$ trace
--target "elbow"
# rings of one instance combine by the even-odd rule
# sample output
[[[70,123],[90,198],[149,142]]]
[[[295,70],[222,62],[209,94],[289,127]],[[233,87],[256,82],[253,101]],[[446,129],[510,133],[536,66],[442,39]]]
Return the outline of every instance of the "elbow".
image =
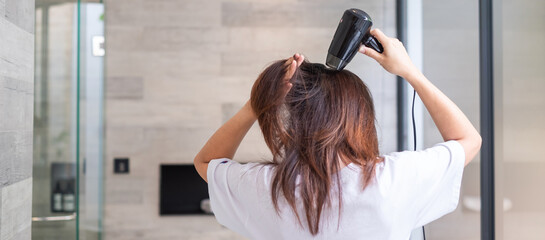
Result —
[[[206,164],[210,162],[213,158],[212,158],[207,154],[199,152],[194,158],[193,162],[196,166],[200,164]]]
[[[482,144],[482,138],[480,134],[476,131],[475,132],[475,136],[473,138],[473,147],[475,154],[475,155],[480,151]]]
[[[203,162],[202,161],[202,156],[201,158],[200,154],[197,154],[194,158],[193,162],[196,167],[199,163]]]
[[[479,133],[476,132],[474,136],[467,141],[466,144],[463,144],[466,151],[466,157],[465,166],[467,166],[475,157],[479,152],[481,148],[482,144],[482,138]]]
[[[204,179],[204,181],[208,182],[207,179],[207,170],[208,164],[204,164],[206,163],[202,160],[204,159],[201,155],[200,153],[196,155],[193,161],[194,162],[194,166],[199,175]]]
[[[482,143],[482,138],[480,134],[477,134],[477,152],[481,149]]]

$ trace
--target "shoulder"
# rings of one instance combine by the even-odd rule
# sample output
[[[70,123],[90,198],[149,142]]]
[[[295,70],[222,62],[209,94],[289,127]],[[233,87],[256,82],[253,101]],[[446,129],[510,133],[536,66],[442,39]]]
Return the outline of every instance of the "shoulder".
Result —
[[[445,176],[450,172],[461,173],[463,170],[465,159],[465,153],[461,144],[456,141],[449,141],[436,144],[432,147],[418,151],[410,151],[396,152],[384,155],[383,161],[376,165],[376,175],[378,182],[387,186],[412,184],[416,187],[420,187],[419,183],[428,181],[433,182]]]
[[[417,151],[411,151],[395,152],[385,155],[383,163],[384,165],[413,164],[416,162],[430,163],[427,161],[437,161],[444,160],[448,162],[453,161],[458,161],[466,155],[462,146],[459,142],[453,140],[436,144],[432,147],[423,150]]]
[[[211,207],[218,222],[223,225],[244,235],[248,236],[247,222],[251,214],[255,214],[263,205],[263,201],[267,200],[268,187],[272,166],[260,163],[239,163],[229,159],[224,158],[212,160],[209,165],[207,170],[208,180],[208,189]]]

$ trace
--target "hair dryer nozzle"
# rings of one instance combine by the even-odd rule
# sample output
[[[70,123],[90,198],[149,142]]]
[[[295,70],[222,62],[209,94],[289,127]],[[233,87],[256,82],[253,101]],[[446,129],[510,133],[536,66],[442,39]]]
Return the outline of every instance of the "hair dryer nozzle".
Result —
[[[328,53],[326,61],[326,65],[329,67],[339,71],[343,69],[347,64],[349,62],[344,61],[341,59],[329,53]]]

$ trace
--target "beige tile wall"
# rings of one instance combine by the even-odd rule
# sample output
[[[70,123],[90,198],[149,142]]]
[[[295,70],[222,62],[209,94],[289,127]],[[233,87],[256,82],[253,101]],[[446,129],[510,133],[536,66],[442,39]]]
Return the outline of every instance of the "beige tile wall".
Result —
[[[104,239],[240,239],[238,235],[222,227],[211,216],[159,217],[159,164],[164,163],[192,163],[193,157],[211,134],[240,108],[248,98],[252,84],[259,73],[272,61],[287,57],[296,52],[304,53],[310,61],[323,63],[338,21],[344,10],[353,7],[364,9],[374,18],[375,24],[393,36],[395,32],[395,5],[393,0],[336,1],[285,0],[276,2],[257,0],[241,1],[159,0],[106,0],[106,147]],[[348,68],[360,76],[370,87],[375,99],[382,152],[394,151],[396,145],[395,78],[381,69],[379,65],[362,56],[357,56]],[[254,125],[234,158],[243,162],[267,159],[270,155],[262,139],[258,127]],[[130,157],[130,175],[113,175],[113,157]]]

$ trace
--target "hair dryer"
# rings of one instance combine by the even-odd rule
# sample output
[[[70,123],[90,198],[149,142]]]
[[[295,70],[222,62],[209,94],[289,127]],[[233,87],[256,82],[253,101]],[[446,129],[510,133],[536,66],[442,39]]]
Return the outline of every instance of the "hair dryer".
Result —
[[[358,9],[353,8],[345,11],[340,21],[335,33],[328,51],[326,62],[326,65],[336,70],[342,70],[352,59],[358,51],[361,44],[373,49],[380,53],[383,53],[383,47],[377,39],[370,34],[370,29],[372,25],[372,21],[369,15],[363,11]]]

